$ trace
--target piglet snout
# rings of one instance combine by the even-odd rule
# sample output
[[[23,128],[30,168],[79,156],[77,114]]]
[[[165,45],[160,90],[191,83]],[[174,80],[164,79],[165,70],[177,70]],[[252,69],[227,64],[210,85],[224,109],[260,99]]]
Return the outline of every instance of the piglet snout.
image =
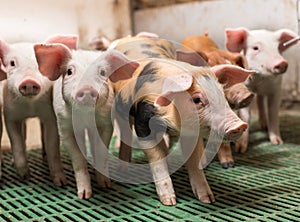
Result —
[[[95,104],[98,97],[98,92],[91,86],[86,86],[88,85],[84,86],[77,92],[76,97],[77,102],[78,102],[84,105],[93,105]]]
[[[286,60],[282,60],[273,67],[273,73],[277,74],[281,74],[285,72],[286,72],[286,71],[288,67],[288,62]]]
[[[24,96],[33,96],[38,95],[41,89],[40,85],[35,81],[31,79],[27,79],[23,81],[19,86],[19,92]]]
[[[232,141],[236,141],[242,134],[246,129],[247,129],[248,125],[247,123],[240,120],[237,120],[232,123],[225,129],[225,133],[224,138],[226,140]]]

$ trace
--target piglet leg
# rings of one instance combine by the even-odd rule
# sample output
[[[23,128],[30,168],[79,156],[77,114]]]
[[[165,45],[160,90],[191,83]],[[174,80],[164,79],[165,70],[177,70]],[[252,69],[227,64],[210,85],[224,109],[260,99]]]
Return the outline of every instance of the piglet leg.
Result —
[[[266,113],[265,98],[266,100],[265,96],[261,95],[257,95],[257,103],[259,119],[261,129],[266,131],[268,127],[268,121]]]
[[[282,144],[283,142],[283,141],[280,134],[279,125],[279,117],[278,119],[280,104],[280,93],[276,93],[278,94],[273,94],[268,96],[268,117],[269,115],[268,130],[269,138],[272,144],[276,145],[278,144]]]
[[[0,180],[2,177],[2,164],[3,162],[2,157],[1,146],[2,132],[3,131],[2,126],[2,117],[0,112]],[[1,109],[1,105],[0,107]]]
[[[92,195],[92,190],[90,180],[90,176],[88,170],[87,162],[84,156],[79,147],[80,147],[85,151],[85,147],[82,147],[84,144],[84,132],[82,132],[79,137],[79,132],[77,135],[76,140],[74,134],[61,134],[61,139],[65,148],[67,149],[71,157],[73,168],[74,170],[77,187],[78,198],[81,199],[89,199]],[[59,131],[63,133],[63,130]]]
[[[8,135],[11,142],[11,146],[13,154],[13,158],[14,164],[16,168],[17,174],[23,179],[28,179],[30,175],[30,173],[27,161],[26,154],[25,139],[23,136],[23,128],[24,122],[22,121],[12,121],[8,119],[5,114],[5,122]]]
[[[192,151],[189,149],[191,138],[187,137],[182,137],[180,141],[181,145],[181,148],[184,156],[188,158],[186,162],[186,166],[188,171],[191,186],[194,194],[201,202],[206,203],[211,203],[216,201],[207,181],[204,173],[203,170],[199,169],[199,165],[201,161],[201,157],[204,149],[203,140],[203,139],[199,137],[197,143],[195,147]]]
[[[67,183],[64,172],[63,173],[63,168],[60,156],[59,138],[57,126],[55,117],[46,121],[42,121],[41,123],[43,131],[42,132],[42,141],[44,142],[43,147],[44,145],[45,152],[49,167],[50,173],[51,176],[55,185],[60,186],[64,185]]]
[[[103,188],[110,188],[111,186],[111,182],[109,176],[109,171],[108,154],[108,150],[112,133],[112,127],[108,127],[103,130],[99,129],[98,128],[98,132],[100,132],[100,136],[97,132],[90,132],[89,130],[89,137],[91,144],[92,153],[94,162],[94,166],[96,170],[95,174],[96,180],[99,186]]]
[[[144,149],[145,154],[146,154],[149,161],[150,166],[154,181],[155,182],[156,190],[161,202],[165,205],[171,206],[172,205],[176,205],[176,198],[175,193],[171,179],[169,174],[165,150],[167,150],[167,148],[164,140],[162,140],[158,145],[149,149]]]
[[[241,137],[236,141],[235,146],[235,151],[239,153],[245,153],[247,149],[248,145],[249,131],[249,127],[247,127],[247,128],[243,133]],[[248,107],[246,107],[239,110],[238,111],[239,117],[249,125],[250,119],[250,108]]]
[[[231,150],[230,143],[222,143],[218,151],[218,158],[220,162],[222,167],[226,169],[234,166],[234,161]]]

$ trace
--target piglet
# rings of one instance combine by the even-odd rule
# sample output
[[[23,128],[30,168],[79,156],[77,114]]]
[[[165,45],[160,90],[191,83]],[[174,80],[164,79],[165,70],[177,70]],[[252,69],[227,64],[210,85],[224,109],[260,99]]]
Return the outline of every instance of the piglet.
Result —
[[[288,45],[283,44],[297,36],[297,34],[290,30],[286,29],[282,29],[275,31],[263,30],[249,30],[245,28],[238,28],[236,29],[226,29],[226,45],[227,49],[233,52],[243,52],[248,62],[249,69],[256,71],[256,74],[252,75],[247,82],[248,88],[257,94],[257,103],[261,128],[268,131],[269,138],[272,144],[282,144],[283,142],[280,133],[278,115],[279,115],[282,74],[285,73],[288,67],[288,62],[282,57],[281,53],[296,43],[296,41]],[[248,132],[244,134],[236,145],[236,150],[242,153],[246,151],[248,143]],[[249,108],[241,109],[241,118],[245,121],[249,122],[250,116],[250,112]]]
[[[0,40],[0,57],[6,72],[1,72],[0,80],[7,79],[4,85],[3,92],[3,108],[6,127],[12,148],[14,164],[19,175],[22,179],[27,179],[30,174],[26,156],[25,143],[26,134],[25,129],[25,119],[32,117],[38,117],[42,125],[42,138],[50,170],[51,175],[55,184],[59,186],[65,184],[66,182],[60,157],[59,148],[59,140],[55,114],[54,113],[52,103],[52,87],[53,83],[39,72],[33,48],[34,43],[19,43],[9,44],[3,40]],[[66,44],[74,36],[54,36],[45,41],[50,43],[55,42]]]
[[[96,175],[96,180],[101,187],[111,187],[109,176],[107,158],[107,151],[113,130],[111,119],[111,107],[114,96],[113,90],[111,86],[111,82],[116,82],[123,79],[128,79],[139,65],[137,62],[130,60],[120,52],[113,50],[109,50],[105,52],[100,52],[80,50],[73,51],[60,44],[54,44],[52,45],[35,45],[34,49],[41,73],[46,76],[52,81],[56,80],[54,87],[54,108],[57,118],[60,136],[63,144],[70,153],[75,174],[79,199],[87,199],[91,197],[92,191],[85,153],[85,131],[87,131],[93,157],[94,161],[94,166],[97,170]]]

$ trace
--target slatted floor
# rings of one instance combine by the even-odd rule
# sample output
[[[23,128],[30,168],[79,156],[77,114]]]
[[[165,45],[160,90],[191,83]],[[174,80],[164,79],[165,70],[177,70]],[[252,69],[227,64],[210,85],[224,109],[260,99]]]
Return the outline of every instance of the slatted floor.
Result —
[[[11,164],[11,152],[4,153],[3,176],[0,191],[0,221],[134,221],[138,222],[143,221],[300,221],[300,144],[300,122],[300,115],[281,115],[282,135],[287,143],[277,146],[272,146],[267,140],[266,134],[258,131],[257,123],[254,123],[251,129],[251,139],[250,150],[245,154],[235,154],[236,166],[230,169],[222,169],[216,160],[206,170],[207,178],[216,198],[216,202],[210,205],[202,203],[196,200],[192,193],[185,168],[180,168],[172,177],[177,196],[178,205],[170,207],[163,206],[158,200],[153,183],[135,185],[113,182],[113,188],[109,190],[98,189],[94,180],[92,181],[94,188],[94,197],[88,200],[78,200],[76,194],[76,187],[68,155],[62,150],[63,163],[69,184],[61,188],[53,186],[49,176],[47,165],[42,161],[40,149],[28,151],[32,178],[26,182],[19,181]],[[134,158],[138,160],[143,157],[138,152]]]

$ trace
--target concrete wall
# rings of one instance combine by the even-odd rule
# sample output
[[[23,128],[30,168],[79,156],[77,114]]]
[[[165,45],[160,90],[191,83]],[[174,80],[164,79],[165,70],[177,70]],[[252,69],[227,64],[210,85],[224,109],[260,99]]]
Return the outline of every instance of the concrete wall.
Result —
[[[80,35],[80,47],[87,47],[90,39],[98,35],[103,35],[115,38],[131,34],[132,28],[130,9],[130,0],[43,0],[29,0],[25,1],[15,0],[0,0],[0,37],[10,42],[21,41],[42,41],[50,35],[57,34],[69,34],[71,33]]]
[[[24,1],[16,0],[0,0],[0,38],[12,43],[13,42],[25,41],[34,42],[42,41],[52,34],[78,34],[80,42],[79,47],[84,48],[88,48],[88,43],[94,36],[103,35],[115,38],[125,36],[132,33],[132,28],[130,4],[130,0],[28,0]],[[40,140],[39,121],[36,119],[31,119],[28,121],[27,134],[27,145],[30,147],[40,147],[41,142]],[[10,148],[9,140],[4,128],[4,133],[2,139],[2,148]]]
[[[288,28],[298,33],[297,8],[297,0],[216,0],[214,1],[202,1],[156,8],[135,11],[134,16],[134,32],[147,31],[154,32],[160,35],[161,37],[175,41],[180,42],[186,37],[192,35],[200,35],[205,32],[209,32],[209,36],[216,41],[221,48],[224,48],[224,32],[225,28],[234,28],[243,26],[249,29],[259,29],[264,28],[273,30],[283,28]],[[290,63],[288,71],[284,76],[284,84],[283,82],[284,93],[283,97],[287,100],[300,100],[300,80],[299,75],[300,47],[300,43],[295,47],[291,48],[283,54]]]

